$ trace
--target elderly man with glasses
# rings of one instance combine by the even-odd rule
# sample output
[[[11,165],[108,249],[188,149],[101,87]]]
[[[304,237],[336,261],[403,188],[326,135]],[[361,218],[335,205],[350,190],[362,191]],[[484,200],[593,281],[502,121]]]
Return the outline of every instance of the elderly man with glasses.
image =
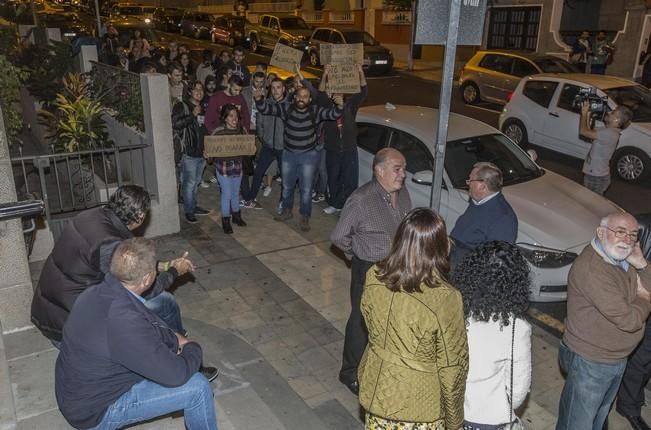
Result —
[[[459,262],[467,252],[488,241],[504,241],[510,243],[515,243],[518,229],[518,221],[515,213],[501,192],[503,178],[501,170],[494,164],[487,162],[479,162],[474,165],[466,182],[470,199],[468,207],[464,213],[460,216],[450,234],[454,244],[450,258],[452,269]]]
[[[596,231],[596,236],[575,261],[569,273],[568,282],[567,316],[565,322],[565,332],[559,348],[559,360],[561,368],[567,375],[560,400],[557,430],[602,429],[616,395],[626,367],[627,359],[643,338],[646,321],[651,311],[651,295],[647,289],[651,284],[651,271],[639,245],[639,223],[632,215],[625,213],[616,213],[603,218]]]

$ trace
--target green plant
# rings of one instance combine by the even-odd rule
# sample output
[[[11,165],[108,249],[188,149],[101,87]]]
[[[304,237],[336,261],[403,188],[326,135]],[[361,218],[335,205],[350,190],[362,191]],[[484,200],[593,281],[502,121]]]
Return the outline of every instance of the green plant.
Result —
[[[108,108],[116,120],[133,127],[144,132],[144,119],[140,81],[139,75],[111,66],[99,63],[94,65],[91,74],[91,91],[94,97],[101,99],[103,104]]]
[[[20,142],[20,134],[23,128],[23,122],[21,113],[18,108],[20,101],[20,94],[21,82],[24,77],[25,73],[20,69],[11,64],[4,55],[0,55],[0,70],[3,70],[0,74],[0,106],[2,111],[6,133],[9,145]]]
[[[70,73],[63,78],[64,92],[57,95],[50,110],[42,110],[41,115],[42,122],[48,129],[48,137],[51,141],[55,152],[72,152],[106,147],[111,145],[106,128],[106,124],[103,117],[107,109],[102,104],[100,100],[89,97],[89,88],[83,75]]]
[[[384,5],[387,9],[400,10],[398,11],[405,10],[403,11],[410,10],[412,6],[412,0],[384,0]]]
[[[17,58],[18,52],[18,33],[16,27],[12,25],[13,26],[0,26],[0,51],[8,58],[13,60]]]
[[[28,73],[25,83],[30,93],[39,100],[42,101],[45,107],[54,102],[61,87],[63,77],[72,71],[73,61],[71,46],[69,43],[52,41],[52,44],[47,46],[32,45],[24,50],[22,56],[21,63]]]

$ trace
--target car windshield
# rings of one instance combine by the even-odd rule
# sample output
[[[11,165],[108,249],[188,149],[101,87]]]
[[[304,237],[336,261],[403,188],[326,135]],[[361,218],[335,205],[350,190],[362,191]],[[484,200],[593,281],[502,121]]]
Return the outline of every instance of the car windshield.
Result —
[[[309,28],[303,19],[296,17],[286,17],[284,18],[280,18],[280,24],[282,29],[309,29]]]
[[[154,13],[155,9],[155,7],[144,7],[143,9],[143,13],[150,14]]]
[[[139,15],[143,14],[143,8],[138,6],[133,6],[131,7],[120,7],[119,10],[119,14],[122,15]]]
[[[651,91],[645,87],[640,85],[633,85],[635,86],[618,87],[605,90],[605,93],[618,105],[623,105],[629,107],[633,112],[633,122],[651,122]]]
[[[566,61],[561,59],[553,58],[540,58],[533,61],[544,73],[578,73],[579,71],[577,67]]]
[[[466,180],[475,163],[480,162],[490,162],[498,166],[503,174],[503,182],[504,186],[525,182],[541,176],[544,172],[529,158],[528,154],[521,150],[505,136],[500,134],[490,134],[448,142],[446,148],[445,167],[454,188],[468,189]]]
[[[368,33],[364,31],[352,31],[350,32],[345,32],[343,33],[347,43],[351,44],[354,43],[362,43],[367,46],[376,46],[380,44]]]

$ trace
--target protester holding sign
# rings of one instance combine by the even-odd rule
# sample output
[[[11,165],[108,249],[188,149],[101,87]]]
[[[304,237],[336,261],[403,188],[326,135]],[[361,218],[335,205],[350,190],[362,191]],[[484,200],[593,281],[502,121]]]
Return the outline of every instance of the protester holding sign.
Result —
[[[343,109],[343,97],[339,95],[334,96],[335,106],[328,108],[319,107],[312,104],[312,98],[307,88],[301,87],[296,91],[295,96],[291,105],[269,103],[263,98],[264,90],[255,90],[254,95],[259,113],[263,115],[274,115],[284,120],[284,147],[281,170],[283,178],[282,209],[274,218],[279,221],[287,221],[293,217],[292,213],[294,194],[294,186],[298,178],[300,192],[300,212],[301,218],[300,227],[302,231],[310,231],[309,221],[312,209],[311,192],[314,176],[319,160],[319,154],[316,150],[318,125],[324,121],[334,121],[342,115]],[[321,79],[327,79],[328,75],[326,70]]]
[[[215,162],[216,168],[216,174],[221,190],[221,202],[222,225],[224,233],[229,234],[233,233],[231,222],[231,216],[233,222],[239,226],[246,226],[245,222],[242,218],[240,208],[239,192],[242,176],[242,156],[229,157],[217,158]],[[221,122],[224,124],[213,131],[213,135],[225,135],[248,134],[242,125],[242,116],[239,109],[234,104],[227,104],[222,107],[220,116]]]
[[[242,79],[237,75],[232,75],[228,81],[228,86],[225,90],[217,92],[209,101],[206,113],[206,127],[211,134],[218,126],[222,125],[221,114],[224,106],[231,104],[237,107],[240,112],[242,119],[242,125],[246,131],[250,130],[250,116],[247,104],[245,99],[241,93],[244,85]]]

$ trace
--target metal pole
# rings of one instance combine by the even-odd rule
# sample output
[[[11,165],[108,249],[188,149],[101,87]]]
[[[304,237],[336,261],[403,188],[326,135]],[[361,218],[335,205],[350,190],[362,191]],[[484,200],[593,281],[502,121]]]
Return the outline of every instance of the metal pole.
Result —
[[[408,71],[413,71],[413,58],[414,44],[416,29],[416,15],[417,1],[413,0],[411,2],[411,10],[410,14],[411,22],[411,31],[409,45],[408,58],[408,62],[407,67]]]
[[[439,114],[438,123],[436,133],[436,145],[434,157],[434,168],[432,178],[432,187],[430,195],[430,207],[438,212],[440,208],[441,192],[444,169],[445,152],[448,132],[448,124],[450,115],[451,97],[453,86],[453,78],[457,44],[461,5],[461,0],[450,0],[450,10],[447,39],[446,44],[440,93]]]
[[[97,26],[97,31],[98,39],[102,37],[103,36],[102,27],[101,21],[99,4],[99,0],[94,0],[96,14]]]

